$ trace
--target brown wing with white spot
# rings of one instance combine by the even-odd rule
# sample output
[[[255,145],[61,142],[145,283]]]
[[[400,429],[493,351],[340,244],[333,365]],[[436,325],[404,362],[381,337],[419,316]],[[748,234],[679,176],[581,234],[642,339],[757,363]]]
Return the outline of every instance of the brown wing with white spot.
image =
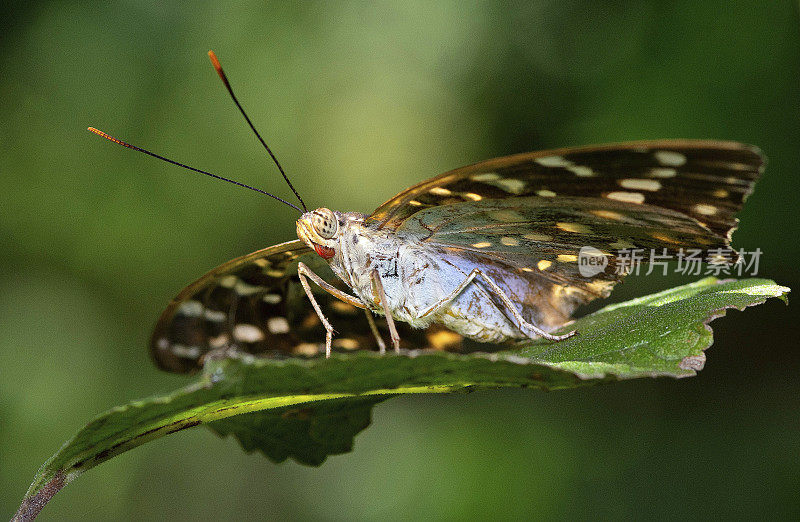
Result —
[[[763,168],[764,160],[756,148],[737,143],[710,141],[658,141],[564,149],[517,155],[491,160],[452,171],[414,186],[379,207],[367,220],[367,225],[392,230],[438,246],[453,263],[469,267],[479,267],[494,275],[502,288],[506,279],[509,292],[520,277],[528,283],[528,293],[512,298],[537,325],[550,329],[566,321],[578,305],[609,294],[628,266],[620,256],[620,250],[639,249],[674,255],[680,251],[701,251],[704,259],[713,254],[718,262],[733,261],[737,256],[728,243],[737,223],[736,215]],[[582,247],[593,247],[609,261],[604,270],[589,276],[582,275],[579,265]]]
[[[717,235],[729,238],[737,223],[735,217],[763,169],[764,159],[757,148],[736,142],[687,140],[660,140],[560,149],[514,155],[490,160],[454,170],[418,184],[402,192],[376,209],[366,222],[374,228],[395,229],[415,213],[426,208],[460,202],[530,196],[556,199],[565,196],[594,197],[631,204],[646,204],[679,212],[696,219]]]
[[[344,291],[348,290],[322,259],[298,239],[266,248],[228,262],[214,269],[187,287],[174,298],[158,320],[151,339],[151,354],[160,369],[181,373],[193,372],[201,368],[206,355],[212,352],[224,355],[236,352],[276,358],[292,356],[313,356],[324,352],[325,331],[302,289],[297,276],[297,263],[302,261],[329,283]],[[312,283],[316,299],[337,331],[333,344],[334,350],[378,349],[363,311],[330,296]],[[436,347],[444,349],[460,349],[460,337],[438,329],[413,330],[407,325],[398,323],[405,348]],[[387,340],[384,321],[376,320],[377,325]]]

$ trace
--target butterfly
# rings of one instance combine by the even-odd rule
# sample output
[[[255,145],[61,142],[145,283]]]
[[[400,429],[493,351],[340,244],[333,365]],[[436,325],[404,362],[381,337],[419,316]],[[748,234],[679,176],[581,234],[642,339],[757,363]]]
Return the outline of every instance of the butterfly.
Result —
[[[712,262],[733,263],[738,257],[729,242],[738,222],[736,216],[764,168],[765,159],[756,147],[729,141],[661,140],[569,148],[520,154],[488,160],[432,177],[392,197],[369,215],[320,208],[309,211],[270,150],[244,112],[213,52],[208,54],[235,103],[297,197],[302,209],[269,193],[176,162],[128,144],[90,127],[92,131],[120,144],[177,165],[259,191],[302,212],[296,224],[298,239],[256,251],[218,266],[179,293],[160,316],[151,339],[151,354],[160,368],[178,372],[196,371],[207,357],[246,353],[272,357],[309,356],[340,350],[372,349],[384,352],[386,330],[395,352],[402,346],[465,351],[539,337],[556,343],[577,333],[566,328],[577,306],[608,295],[623,276],[621,252],[631,249],[655,250],[674,255],[683,250],[700,250]],[[604,268],[591,275],[582,274],[578,260],[583,247],[591,247],[608,261]]]

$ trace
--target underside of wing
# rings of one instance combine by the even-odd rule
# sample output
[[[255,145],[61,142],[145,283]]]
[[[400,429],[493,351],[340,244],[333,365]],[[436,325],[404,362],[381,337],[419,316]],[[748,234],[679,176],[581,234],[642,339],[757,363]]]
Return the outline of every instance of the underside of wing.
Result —
[[[297,264],[302,261],[327,282],[346,292],[346,287],[332,272],[326,263],[302,242],[295,240],[263,249],[228,262],[214,269],[187,287],[174,298],[158,320],[151,339],[151,354],[160,369],[183,373],[199,370],[208,354],[229,355],[233,352],[252,354],[267,357],[314,356],[324,352],[325,331],[302,289],[297,276]],[[335,350],[378,349],[363,311],[332,297],[312,284],[316,299],[337,331],[333,346]],[[440,332],[436,329],[425,331],[414,330],[401,322],[397,326],[406,349],[430,346],[450,349],[460,347],[460,336]],[[377,325],[386,339],[383,321],[377,320]]]
[[[734,142],[687,140],[661,140],[561,149],[515,155],[490,160],[454,170],[418,184],[402,192],[382,205],[367,219],[366,224],[375,228],[396,229],[409,217],[427,208],[455,203],[514,197],[538,196],[543,198],[592,197],[637,205],[645,204],[679,212],[697,220],[716,235],[730,239],[737,222],[735,217],[763,169],[764,159],[758,148]]]
[[[693,252],[702,259],[713,257],[716,262],[731,262],[736,256],[726,238],[713,233],[695,219],[681,213],[645,204],[635,204],[597,198],[565,197],[557,199],[533,196],[457,203],[420,210],[405,221],[396,231],[412,240],[428,243],[440,249],[443,256],[456,257],[494,276],[500,286],[512,288],[518,279],[527,281],[527,290],[513,298],[540,327],[551,328],[564,323],[577,306],[598,297],[606,297],[632,266],[635,254],[640,262],[648,262],[650,250],[663,257]],[[580,264],[594,258],[596,268]]]

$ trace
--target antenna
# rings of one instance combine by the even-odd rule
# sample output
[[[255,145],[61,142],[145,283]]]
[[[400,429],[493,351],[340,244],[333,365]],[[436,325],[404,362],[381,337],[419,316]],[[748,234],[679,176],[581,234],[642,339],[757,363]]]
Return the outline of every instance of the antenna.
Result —
[[[88,127],[87,130],[102,137],[120,145],[148,155],[180,167],[224,181],[249,189],[268,196],[293,208],[302,214],[303,210],[293,204],[286,201],[279,197],[267,192],[239,182],[207,172],[178,162],[156,154],[113,137],[93,127]]]
[[[232,99],[252,130],[255,134],[274,162],[288,185],[299,201],[305,211],[308,210],[305,204],[299,194],[290,181],[276,157],[258,132],[235,95],[217,57],[213,51],[209,49],[208,54],[213,66],[227,89]]]

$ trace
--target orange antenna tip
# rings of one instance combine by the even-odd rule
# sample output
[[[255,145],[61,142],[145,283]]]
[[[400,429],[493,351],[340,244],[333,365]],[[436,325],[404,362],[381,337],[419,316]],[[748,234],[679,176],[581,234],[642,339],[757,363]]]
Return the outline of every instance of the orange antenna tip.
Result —
[[[228,81],[223,71],[220,63],[216,55],[213,50],[209,50],[208,55],[215,70],[226,86],[228,86]]]
[[[88,127],[87,130],[102,137],[120,145],[130,148],[139,150],[138,148],[111,136],[104,132],[97,129],[93,127]]]
[[[213,50],[208,50],[208,55],[213,65],[216,69],[221,69],[221,66],[219,61],[216,55]]]

